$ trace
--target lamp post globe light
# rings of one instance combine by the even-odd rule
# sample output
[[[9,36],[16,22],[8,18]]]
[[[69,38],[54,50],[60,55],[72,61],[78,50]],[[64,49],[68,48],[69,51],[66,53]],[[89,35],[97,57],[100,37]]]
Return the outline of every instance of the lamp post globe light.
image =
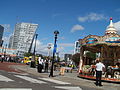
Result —
[[[49,77],[53,77],[53,68],[55,59],[55,55],[57,46],[56,42],[57,40],[57,36],[59,33],[59,31],[55,30],[57,31],[54,31],[55,38],[54,36],[55,39],[54,44],[53,54],[53,58],[52,62],[51,69]]]
[[[48,43],[48,48],[47,46],[48,50],[48,59],[50,56],[50,52],[52,44],[50,43]]]

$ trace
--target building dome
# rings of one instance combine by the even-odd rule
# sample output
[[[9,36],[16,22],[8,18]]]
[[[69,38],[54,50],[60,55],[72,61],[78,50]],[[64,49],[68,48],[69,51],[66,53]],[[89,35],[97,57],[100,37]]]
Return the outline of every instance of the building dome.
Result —
[[[117,34],[117,31],[114,26],[112,20],[112,16],[110,19],[110,23],[105,32],[105,34]]]

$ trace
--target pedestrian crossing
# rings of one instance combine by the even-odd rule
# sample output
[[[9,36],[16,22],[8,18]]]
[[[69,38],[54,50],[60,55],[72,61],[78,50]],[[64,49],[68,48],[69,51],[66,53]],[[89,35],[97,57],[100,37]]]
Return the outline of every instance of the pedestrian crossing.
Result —
[[[11,79],[2,75],[0,75],[0,81],[5,81],[6,82],[11,81],[15,81]]]
[[[32,88],[0,88],[0,90],[32,90]]]
[[[23,79],[32,83],[44,84],[43,83],[45,84],[46,82],[35,79],[34,79],[30,77],[26,76],[14,75],[17,77]]]
[[[69,86],[55,86],[55,88],[60,89],[73,90],[83,90],[79,87],[75,87]]]
[[[63,85],[64,84],[65,85],[66,84],[70,85],[68,84],[72,84],[70,83],[61,81],[49,78],[41,78],[35,79],[26,75],[13,75],[16,77],[29,82],[32,83],[45,84],[49,82],[57,84],[59,84]],[[12,82],[16,80],[11,79],[8,77],[1,75],[0,76],[0,82],[3,81],[8,82],[12,81]]]
[[[57,89],[70,90],[82,90],[82,89],[78,87],[73,87],[75,86],[71,87],[70,85],[71,83],[61,81],[49,78],[35,78],[31,77],[28,75],[24,75],[14,74],[13,77],[14,75],[16,79],[17,78],[27,81],[34,84],[46,84],[53,83],[53,84],[51,87],[53,87]],[[14,78],[10,79],[12,78],[2,75],[0,75],[0,83],[3,82],[19,82],[15,80],[17,79],[14,80]],[[14,88],[16,89],[10,88],[0,88],[0,90],[33,90],[30,88]],[[56,86],[57,85],[55,85],[54,84],[59,84]],[[62,85],[64,86],[62,86],[60,85]],[[58,85],[59,85],[61,86],[59,86]]]
[[[61,81],[48,78],[39,78],[39,79],[47,81],[58,84],[72,84],[70,83]]]

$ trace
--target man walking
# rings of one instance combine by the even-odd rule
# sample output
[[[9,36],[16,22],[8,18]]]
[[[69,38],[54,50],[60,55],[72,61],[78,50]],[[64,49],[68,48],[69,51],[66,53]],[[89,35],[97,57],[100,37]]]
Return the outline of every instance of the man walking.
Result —
[[[95,82],[96,86],[103,86],[101,80],[102,76],[102,72],[104,68],[105,70],[105,65],[103,64],[99,58],[97,58],[96,61],[97,62],[96,65],[96,84]]]

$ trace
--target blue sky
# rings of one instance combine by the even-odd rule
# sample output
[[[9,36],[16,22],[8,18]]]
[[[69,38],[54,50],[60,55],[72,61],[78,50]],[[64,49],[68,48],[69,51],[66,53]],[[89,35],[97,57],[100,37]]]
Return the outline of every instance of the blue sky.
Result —
[[[26,22],[39,24],[39,28],[37,30],[38,35],[37,48],[41,53],[47,53],[47,48],[46,48],[48,43],[53,43],[54,41],[54,36],[53,32],[58,29],[60,33],[58,36],[58,42],[57,40],[58,46],[58,50],[61,56],[65,53],[73,53],[74,48],[73,47],[75,41],[86,36],[90,34],[95,35],[104,35],[106,28],[109,24],[109,18],[113,16],[113,22],[118,24],[116,25],[120,30],[120,4],[120,0],[0,0],[0,12],[1,10],[0,17],[0,24],[10,24],[10,31],[5,31],[4,34],[4,38],[7,43],[8,37],[11,33],[13,33],[15,23],[18,22]]]

